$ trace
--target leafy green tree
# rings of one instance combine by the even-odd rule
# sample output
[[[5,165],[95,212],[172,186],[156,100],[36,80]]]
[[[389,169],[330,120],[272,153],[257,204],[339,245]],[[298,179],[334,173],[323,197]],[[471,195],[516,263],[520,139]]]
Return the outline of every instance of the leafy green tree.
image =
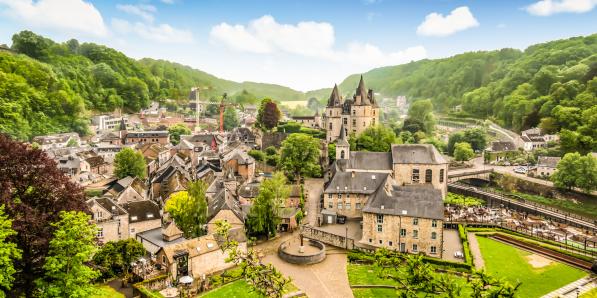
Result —
[[[379,125],[374,126],[370,126],[358,136],[356,142],[356,146],[357,150],[371,151],[378,152],[389,152],[392,144],[396,144],[399,140],[396,136],[393,130],[387,127]]]
[[[570,189],[575,186],[576,186],[576,182],[579,176],[580,161],[581,155],[576,152],[574,153],[568,153],[564,155],[564,156],[557,165],[556,171],[554,173],[551,177],[551,179],[556,187]]]
[[[225,109],[223,117],[224,117],[224,129],[228,131],[234,129],[232,128],[238,127],[240,122],[239,121],[237,113],[235,108],[229,107]]]
[[[597,158],[590,154],[581,157],[579,163],[578,174],[578,178],[576,182],[576,186],[582,189],[587,193],[591,193],[592,191],[597,189]]]
[[[268,98],[264,98],[261,102],[257,117],[257,126],[264,130],[270,130],[277,126],[278,123],[281,118],[281,113],[276,103],[272,99]]]
[[[114,171],[115,175],[120,179],[129,176],[144,179],[146,175],[146,163],[144,158],[142,154],[128,147],[124,147],[120,152],[116,154],[114,161],[115,170]]]
[[[170,135],[170,140],[173,145],[177,145],[180,141],[180,136],[183,135],[187,135],[191,134],[191,130],[185,125],[183,124],[177,124],[168,128],[168,131]]]
[[[464,142],[460,142],[455,144],[454,155],[455,160],[460,161],[467,161],[474,157],[474,152],[469,143]]]
[[[487,134],[485,130],[480,128],[472,128],[464,130],[464,138],[470,145],[474,151],[480,151],[484,150],[487,144]]]
[[[12,228],[12,222],[4,212],[4,205],[0,205],[0,210],[0,297],[5,297],[6,295],[5,290],[10,290],[13,282],[16,271],[14,267],[14,262],[22,257],[22,253],[20,249],[18,249],[16,244],[9,241],[10,237],[16,235],[16,233]]]
[[[264,235],[268,238],[276,234],[277,227],[280,222],[278,214],[279,209],[283,207],[290,193],[290,187],[286,184],[287,182],[286,178],[282,172],[275,173],[271,179],[267,179],[262,182],[258,195],[255,199],[248,215],[247,225],[249,233],[253,235]]]
[[[192,238],[201,236],[206,233],[205,226],[207,222],[207,199],[205,193],[207,186],[204,181],[198,180],[188,184],[188,191],[181,191],[173,194],[166,202],[165,209],[170,215],[176,224],[184,234],[185,238]]]
[[[336,159],[336,145],[333,143],[329,143],[328,146],[328,158],[330,162],[330,163]]]
[[[419,119],[423,124],[423,132],[429,133],[434,130],[435,122],[433,115],[433,103],[429,100],[417,100],[410,105],[408,113],[408,118],[413,119]]]
[[[288,175],[292,175],[296,179],[297,183],[300,183],[302,177],[307,176],[313,177],[321,175],[321,168],[319,164],[320,150],[319,140],[316,139],[308,135],[300,133],[290,134],[290,136],[282,142],[280,162],[282,168]]]
[[[97,253],[93,257],[93,263],[98,267],[104,278],[110,278],[119,275],[124,274],[127,280],[131,273],[131,264],[146,254],[145,249],[142,244],[134,239],[130,238],[129,239],[116,241],[112,241],[105,243]]]
[[[42,297],[89,297],[95,290],[93,281],[101,274],[86,265],[92,258],[96,250],[95,240],[97,229],[95,225],[89,224],[91,217],[85,213],[72,211],[66,212],[62,211],[60,214],[60,221],[52,224],[56,229],[54,233],[54,237],[50,242],[50,250],[44,266],[45,274],[37,283]]]
[[[314,112],[317,112],[321,108],[320,105],[319,101],[314,97],[310,97],[307,103],[307,108]]]
[[[265,153],[263,151],[257,150],[250,150],[248,153],[248,155],[252,157],[257,161],[265,161],[266,157]]]
[[[45,60],[49,54],[50,47],[55,43],[48,39],[38,35],[30,31],[25,30],[13,35],[12,40],[12,49],[20,53],[22,53],[30,57],[41,60]]]

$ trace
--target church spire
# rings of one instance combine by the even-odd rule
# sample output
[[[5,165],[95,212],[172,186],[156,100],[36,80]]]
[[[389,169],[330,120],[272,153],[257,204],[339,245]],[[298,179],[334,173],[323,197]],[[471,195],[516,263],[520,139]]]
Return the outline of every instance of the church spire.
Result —
[[[356,90],[355,99],[355,104],[359,105],[368,103],[367,96],[367,90],[364,83],[363,75],[361,75],[360,80],[358,86]]]
[[[340,104],[340,98],[338,88],[336,84],[335,84],[332,92],[329,99],[328,103],[328,107],[336,106],[336,105]]]
[[[342,124],[340,129],[340,133],[339,137],[336,141],[336,159],[347,159],[349,158],[350,150],[350,145],[347,139],[345,124]]]

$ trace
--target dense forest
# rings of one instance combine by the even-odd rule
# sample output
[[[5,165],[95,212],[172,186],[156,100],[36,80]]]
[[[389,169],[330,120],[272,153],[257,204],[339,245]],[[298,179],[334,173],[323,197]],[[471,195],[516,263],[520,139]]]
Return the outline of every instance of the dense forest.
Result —
[[[517,131],[539,126],[548,133],[560,132],[564,144],[571,144],[563,151],[575,151],[586,152],[597,151],[597,34],[584,37],[577,37],[533,45],[522,51],[510,49],[464,53],[449,58],[432,60],[423,60],[402,65],[374,69],[364,74],[367,86],[387,97],[405,95],[412,101],[419,99],[431,99],[435,110],[439,112],[448,113],[459,104],[464,112],[459,115],[493,120],[499,124]],[[360,75],[351,75],[342,82],[339,87],[346,97],[352,92],[358,81]],[[329,96],[330,89],[322,89],[306,94],[320,98]]]
[[[13,36],[13,43],[10,49],[0,48],[0,130],[22,140],[27,140],[33,136],[59,132],[72,131],[86,134],[89,115],[94,112],[108,112],[119,108],[129,112],[137,112],[140,108],[147,107],[152,100],[162,101],[167,98],[176,99],[183,99],[187,97],[191,87],[199,86],[205,88],[201,93],[208,99],[215,99],[225,92],[232,95],[234,99],[269,97],[287,100],[299,100],[305,97],[303,93],[278,85],[247,82],[239,83],[221,79],[201,71],[172,62],[150,59],[134,60],[111,48],[91,43],[80,43],[73,39],[63,43],[58,43],[29,31],[23,31]]]

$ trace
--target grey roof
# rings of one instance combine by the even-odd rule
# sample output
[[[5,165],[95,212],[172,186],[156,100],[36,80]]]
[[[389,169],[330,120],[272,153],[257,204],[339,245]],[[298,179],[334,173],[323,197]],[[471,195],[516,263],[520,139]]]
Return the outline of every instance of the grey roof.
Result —
[[[139,131],[137,132],[128,132],[126,135],[127,138],[133,137],[137,138],[142,137],[167,137],[169,133],[167,132],[169,131]]]
[[[238,191],[239,195],[240,196],[244,198],[252,198],[256,197],[259,193],[260,187],[260,183],[256,182],[252,182],[254,183],[249,183],[240,187]]]
[[[392,155],[388,152],[374,152],[358,151],[356,152],[350,152],[350,157],[346,160],[337,160],[336,163],[337,167],[341,169],[349,169],[372,170],[381,170],[392,171]]]
[[[213,196],[208,196],[208,222],[212,219],[222,210],[231,210],[240,220],[244,222],[244,215],[242,211],[239,203],[237,199],[232,192],[228,190],[224,187],[222,182],[217,181],[214,183],[219,184],[217,193]]]
[[[125,210],[110,199],[105,197],[99,198],[95,197],[95,198],[90,199],[86,202],[90,208],[94,201],[103,208],[110,212],[114,215],[122,215],[127,214]]]
[[[445,158],[441,154],[433,145],[429,144],[402,144],[398,145],[392,145],[391,151],[392,155],[392,160],[394,164],[446,164],[447,162]]]
[[[386,180],[389,174],[385,173],[355,172],[342,172],[338,171],[333,177],[325,189],[324,193],[352,193],[371,194],[377,190]]]
[[[560,157],[559,157],[539,156],[538,159],[537,165],[543,167],[557,168],[557,165],[561,159]]]
[[[497,152],[502,151],[515,151],[516,149],[516,147],[514,143],[513,142],[505,141],[495,141],[491,143],[491,151]]]
[[[160,219],[160,209],[158,205],[151,201],[147,200],[141,201],[135,201],[124,204],[122,206],[127,212],[129,215],[129,222],[132,223],[144,221],[149,220]]]
[[[162,229],[161,227],[146,231],[139,233],[137,233],[136,236],[138,238],[142,238],[144,242],[146,241],[151,243],[161,248],[167,245],[175,244],[184,241],[188,240],[187,239],[181,236],[180,238],[175,239],[171,241],[165,241],[162,233]]]
[[[378,190],[368,201],[362,212],[372,213],[416,217],[442,220],[444,209],[441,191],[436,189],[429,185],[417,185],[399,186],[393,185],[389,193],[382,189]]]
[[[349,146],[349,144],[346,137],[346,130],[343,122],[340,129],[340,134],[338,139],[336,143],[337,146]]]

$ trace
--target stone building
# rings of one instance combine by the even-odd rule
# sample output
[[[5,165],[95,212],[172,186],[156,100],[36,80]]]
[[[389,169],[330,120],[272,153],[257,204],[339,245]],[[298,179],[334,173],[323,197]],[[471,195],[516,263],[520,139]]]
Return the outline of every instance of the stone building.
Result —
[[[87,200],[87,205],[92,214],[92,219],[98,228],[97,233],[97,238],[99,242],[104,243],[111,241],[116,241],[128,238],[128,215],[124,209],[110,199],[108,198],[96,198],[98,197]]]
[[[365,88],[363,77],[361,76],[360,82],[352,99],[342,99],[336,85],[335,85],[327,104],[323,118],[322,124],[325,128],[326,132],[326,140],[331,143],[339,138],[342,125],[347,135],[353,134],[358,135],[370,126],[375,125],[379,123],[379,108],[374,97],[373,90]]]
[[[322,124],[321,122],[321,118],[322,118],[318,111],[312,116],[292,116],[291,120],[301,124],[306,127],[308,127],[314,129],[320,129]]]
[[[135,132],[127,132],[125,138],[125,144],[153,143],[158,143],[164,145],[169,144],[170,140],[168,131],[139,131]]]

